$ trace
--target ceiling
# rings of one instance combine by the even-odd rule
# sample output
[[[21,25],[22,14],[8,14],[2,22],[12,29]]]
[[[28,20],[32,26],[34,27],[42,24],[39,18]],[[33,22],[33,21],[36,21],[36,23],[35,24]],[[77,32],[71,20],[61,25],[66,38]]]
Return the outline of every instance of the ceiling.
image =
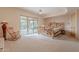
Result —
[[[76,8],[72,7],[73,8],[69,7],[70,8],[64,7],[24,7],[20,8],[31,12],[35,14],[41,16],[39,17],[43,17],[43,18],[56,16],[63,15],[74,12],[74,9]],[[40,13],[41,11],[41,15]]]

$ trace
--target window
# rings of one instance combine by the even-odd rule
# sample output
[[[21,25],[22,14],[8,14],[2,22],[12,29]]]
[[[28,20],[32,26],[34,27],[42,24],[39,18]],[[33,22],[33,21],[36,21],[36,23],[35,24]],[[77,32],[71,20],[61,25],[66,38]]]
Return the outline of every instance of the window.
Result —
[[[38,33],[38,23],[37,19],[27,17],[21,16],[20,20],[21,18],[20,22],[21,26],[20,27],[21,33],[22,35],[33,34]]]
[[[21,34],[26,35],[27,33],[27,17],[21,16],[20,20],[21,18],[20,23],[20,28]]]

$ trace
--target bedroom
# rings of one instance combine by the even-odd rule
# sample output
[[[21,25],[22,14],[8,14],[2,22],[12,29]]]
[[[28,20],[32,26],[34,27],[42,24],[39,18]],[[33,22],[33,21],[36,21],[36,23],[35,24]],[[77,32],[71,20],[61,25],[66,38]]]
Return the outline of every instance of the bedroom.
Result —
[[[17,7],[5,7],[1,8],[0,6],[0,25],[1,23],[0,28],[0,36],[3,41],[1,44],[2,46],[1,50],[3,50],[5,52],[31,52],[31,51],[35,52],[36,50],[36,52],[47,51],[45,52],[51,51],[51,52],[57,51],[61,52],[59,51],[79,51],[79,46],[78,48],[79,42],[78,44],[79,36],[78,38],[79,32],[78,34],[79,26],[78,28],[79,23],[78,25],[79,8],[71,7],[19,7],[21,8]],[[5,40],[1,37],[3,37],[3,35],[1,27],[3,23],[7,23],[7,27],[8,29],[7,34],[6,36],[7,40]],[[76,49],[74,49],[75,46]],[[72,46],[73,44],[73,47]]]

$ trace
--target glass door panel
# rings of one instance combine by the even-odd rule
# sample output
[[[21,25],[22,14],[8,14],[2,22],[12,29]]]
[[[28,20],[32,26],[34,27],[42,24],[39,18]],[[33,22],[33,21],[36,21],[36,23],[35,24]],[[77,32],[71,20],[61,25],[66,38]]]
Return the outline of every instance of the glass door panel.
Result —
[[[38,27],[37,29],[38,25],[37,20],[29,20],[28,24],[29,22],[29,34],[34,34],[38,32]]]
[[[22,35],[26,35],[27,33],[27,17],[21,16],[20,25],[20,31]]]
[[[35,34],[36,33],[38,32],[38,25],[37,21],[34,20],[34,30],[33,28]]]
[[[34,31],[33,22],[31,19],[29,22],[29,34],[33,34],[34,33],[33,29]]]

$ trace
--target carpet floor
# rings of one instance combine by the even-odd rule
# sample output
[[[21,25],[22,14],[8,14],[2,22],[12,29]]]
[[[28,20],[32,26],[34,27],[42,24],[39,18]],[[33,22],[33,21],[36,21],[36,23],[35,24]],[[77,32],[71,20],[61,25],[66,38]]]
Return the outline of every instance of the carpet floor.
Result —
[[[49,37],[42,35],[38,34],[40,35],[33,35],[27,36],[23,36],[19,39],[15,41],[9,41],[7,40],[3,43],[5,43],[4,46],[4,52],[79,52],[79,41],[72,41],[76,39],[70,38],[68,37],[63,35],[55,38],[53,39]]]

